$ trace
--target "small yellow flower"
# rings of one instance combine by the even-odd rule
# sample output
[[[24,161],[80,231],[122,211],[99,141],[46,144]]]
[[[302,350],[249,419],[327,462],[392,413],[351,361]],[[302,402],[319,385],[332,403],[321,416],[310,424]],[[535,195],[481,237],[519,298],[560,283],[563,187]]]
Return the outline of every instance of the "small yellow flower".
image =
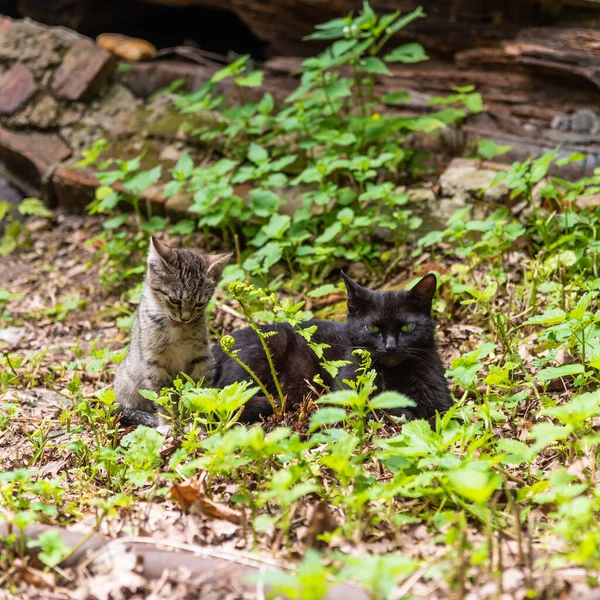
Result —
[[[372,120],[376,120],[380,119],[381,115],[378,113],[373,113],[371,117]]]

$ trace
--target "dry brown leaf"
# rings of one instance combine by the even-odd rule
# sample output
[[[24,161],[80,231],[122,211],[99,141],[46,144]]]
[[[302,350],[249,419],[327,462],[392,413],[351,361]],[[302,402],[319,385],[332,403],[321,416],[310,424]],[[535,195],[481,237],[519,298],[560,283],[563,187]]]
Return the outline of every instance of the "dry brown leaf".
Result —
[[[137,590],[146,586],[146,580],[140,575],[131,571],[120,571],[116,569],[110,574],[93,577],[85,581],[84,585],[80,586],[75,592],[74,597],[78,600],[125,600],[131,597]]]
[[[170,497],[179,504],[182,509],[209,519],[218,519],[225,520],[237,525],[241,524],[242,520],[242,514],[240,511],[233,509],[222,503],[214,502],[201,493],[196,483],[192,479],[182,484],[174,483],[170,493]]]
[[[220,519],[225,520],[237,525],[241,524],[242,520],[242,514],[240,511],[233,509],[222,503],[213,502],[205,496],[199,495],[190,508],[190,512],[193,514],[198,514],[204,517],[215,519]]]
[[[26,565],[19,559],[15,561],[15,569],[27,584],[43,589],[54,589],[56,586],[56,581],[54,573],[50,572],[47,573]]]
[[[170,492],[170,498],[176,502],[183,510],[188,511],[192,504],[201,493],[197,483],[194,479],[190,479],[180,484],[174,482]]]

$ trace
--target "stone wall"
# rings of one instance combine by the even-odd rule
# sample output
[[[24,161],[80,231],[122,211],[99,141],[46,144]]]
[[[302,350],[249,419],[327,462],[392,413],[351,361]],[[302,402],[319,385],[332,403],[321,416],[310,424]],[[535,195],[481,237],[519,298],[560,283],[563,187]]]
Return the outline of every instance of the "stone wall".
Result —
[[[49,196],[53,171],[76,150],[68,142],[90,108],[90,102],[104,89],[116,66],[113,55],[95,46],[94,42],[66,29],[45,27],[29,20],[15,21],[4,17],[0,22],[0,158],[9,178],[26,193]]]
[[[89,169],[74,169],[73,165],[81,158],[81,151],[101,137],[109,140],[115,158],[131,158],[145,150],[147,167],[162,161],[165,166],[171,166],[186,148],[185,142],[176,140],[179,121],[173,121],[168,102],[155,102],[150,106],[119,81],[116,58],[89,39],[65,28],[45,26],[27,19],[23,21],[0,18],[0,174],[25,194],[41,197],[50,205],[60,205],[68,210],[80,212],[93,197],[93,192],[98,183]],[[194,70],[196,87],[211,73],[199,77]],[[151,190],[153,201],[160,199],[160,190]],[[149,94],[162,86],[163,81],[155,81]],[[137,79],[130,76],[131,85],[135,88]],[[188,73],[184,68],[179,75]]]

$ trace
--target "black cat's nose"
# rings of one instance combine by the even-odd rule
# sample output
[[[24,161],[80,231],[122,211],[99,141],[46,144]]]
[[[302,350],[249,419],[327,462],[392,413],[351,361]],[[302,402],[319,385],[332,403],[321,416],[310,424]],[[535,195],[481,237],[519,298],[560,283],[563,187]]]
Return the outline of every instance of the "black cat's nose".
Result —
[[[397,350],[397,345],[396,340],[394,336],[390,335],[386,337],[385,342],[385,349],[387,352],[391,352]]]

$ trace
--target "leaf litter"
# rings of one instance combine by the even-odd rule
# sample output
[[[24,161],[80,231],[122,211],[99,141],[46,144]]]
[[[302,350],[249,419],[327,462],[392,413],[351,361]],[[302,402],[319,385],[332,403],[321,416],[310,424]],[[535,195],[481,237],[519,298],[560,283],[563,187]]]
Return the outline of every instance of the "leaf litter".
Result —
[[[76,416],[67,424],[60,416],[71,405],[73,369],[84,397],[92,397],[99,388],[109,386],[115,366],[110,354],[121,351],[127,339],[126,331],[115,323],[115,315],[131,313],[135,306],[123,300],[122,289],[108,290],[98,283],[102,260],[97,261],[95,245],[85,243],[101,232],[101,219],[59,215],[53,228],[37,233],[34,244],[1,260],[2,287],[12,295],[4,307],[3,327],[19,329],[19,339],[4,340],[3,355],[13,357],[1,402],[10,424],[0,431],[0,471],[31,468],[40,481],[62,477],[63,504],[78,503],[82,492],[77,472],[81,467],[71,445],[61,445],[76,426],[79,443],[92,443],[94,433]],[[233,501],[240,492],[238,484],[217,476],[211,483],[211,495],[205,495],[206,481],[156,482],[138,490],[137,501],[105,510],[98,529],[99,510],[81,509],[78,519],[58,518],[71,530],[89,533],[96,529],[110,538],[140,536],[159,545],[161,540],[237,552],[253,549],[266,558],[275,557],[281,566],[293,566],[310,546],[341,552],[349,556],[384,555],[400,550],[405,558],[423,565],[409,576],[398,590],[416,597],[445,598],[454,593],[469,599],[504,597],[526,598],[528,589],[535,589],[549,597],[577,598],[589,590],[592,583],[585,569],[559,565],[549,571],[543,558],[564,545],[558,537],[533,540],[512,524],[486,531],[467,523],[461,535],[471,547],[487,546],[497,569],[477,570],[479,579],[458,581],[458,590],[436,575],[436,569],[453,569],[443,540],[453,526],[441,524],[436,534],[416,517],[428,500],[405,497],[396,528],[375,526],[366,537],[359,529],[354,536],[328,535],[346,522],[344,511],[309,494],[292,503],[288,515],[292,527],[288,544],[267,519],[258,536],[252,536],[248,508]],[[252,593],[227,581],[221,586],[183,570],[165,572],[159,580],[144,578],[135,555],[128,550],[108,567],[94,563],[83,569],[68,569],[55,575],[17,558],[4,582],[11,581],[11,592],[0,590],[0,598],[95,598],[99,600],[125,598],[192,598],[247,598],[262,597],[258,587]],[[465,322],[465,310],[456,305],[452,318],[442,320],[438,342],[447,365],[478,348],[483,326]],[[498,439],[527,441],[538,422],[534,416],[540,401],[533,399],[518,406],[519,418],[495,421],[491,433]],[[229,298],[219,295],[215,330],[227,333],[243,325],[242,316]],[[595,468],[595,456],[585,455],[567,467],[574,484],[588,481]],[[537,349],[538,337],[533,335],[523,338],[519,351],[525,368],[535,372],[535,362],[545,357]],[[541,452],[530,466],[531,472],[562,469],[565,457],[551,449]],[[547,522],[552,507],[541,506],[518,518],[534,530]],[[510,512],[512,488],[522,487],[518,471],[507,465],[506,517]],[[571,388],[559,380],[560,385],[544,393],[558,405],[571,398]],[[390,477],[377,458],[363,464],[384,481]],[[302,433],[308,426],[299,413],[291,413],[284,420]],[[103,496],[102,487],[90,480],[85,494]],[[492,352],[484,359],[487,366],[500,362],[501,354]],[[391,426],[384,436],[393,439],[403,428]],[[325,474],[323,484],[325,488],[336,483]],[[89,356],[104,352],[95,366]],[[12,416],[5,406],[19,407]],[[475,397],[477,390],[469,390],[465,398]],[[461,555],[455,556],[459,573],[461,568]],[[559,362],[568,363],[568,357],[558,356]],[[472,414],[474,424],[483,416]],[[267,422],[266,431],[276,428]],[[178,451],[176,443],[168,454]]]

